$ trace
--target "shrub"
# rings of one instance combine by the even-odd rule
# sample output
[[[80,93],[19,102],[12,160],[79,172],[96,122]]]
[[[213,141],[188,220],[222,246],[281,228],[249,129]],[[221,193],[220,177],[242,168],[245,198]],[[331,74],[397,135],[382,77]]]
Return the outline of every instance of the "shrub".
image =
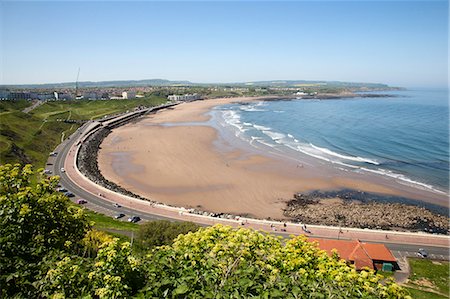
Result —
[[[172,222],[165,220],[161,220],[155,221],[148,222],[140,226],[137,236],[137,246],[142,250],[146,250],[156,246],[167,245],[172,244],[173,240],[181,234],[185,234],[189,232],[195,231],[199,229],[199,227],[197,224],[190,222]]]

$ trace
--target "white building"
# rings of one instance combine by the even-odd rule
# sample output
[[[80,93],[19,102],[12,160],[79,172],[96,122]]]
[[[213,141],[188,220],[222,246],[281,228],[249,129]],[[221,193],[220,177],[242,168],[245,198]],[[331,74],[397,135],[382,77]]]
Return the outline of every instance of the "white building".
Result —
[[[136,92],[128,91],[126,92],[122,92],[122,98],[125,99],[132,99],[136,98]]]
[[[194,94],[176,95],[169,95],[168,98],[171,101],[193,101],[201,99],[201,97],[197,94],[196,93]]]

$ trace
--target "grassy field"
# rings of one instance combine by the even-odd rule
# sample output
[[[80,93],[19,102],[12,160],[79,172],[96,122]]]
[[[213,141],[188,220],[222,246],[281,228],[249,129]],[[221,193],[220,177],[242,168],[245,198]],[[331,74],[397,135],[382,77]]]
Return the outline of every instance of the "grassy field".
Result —
[[[108,216],[88,210],[85,210],[89,220],[94,222],[94,227],[99,230],[104,230],[131,231],[136,231],[139,229],[139,225],[135,223],[132,223],[124,221],[120,221]]]
[[[413,299],[445,299],[450,297],[446,296],[445,296],[437,294],[430,292],[422,291],[414,288],[406,287],[410,294]]]
[[[0,101],[0,164],[11,163],[31,163],[37,167],[43,167],[47,159],[48,155],[63,139],[75,131],[81,125],[73,123],[66,123],[62,121],[67,119],[78,120],[87,120],[100,118],[105,116],[127,111],[141,105],[146,106],[154,106],[166,102],[166,99],[162,97],[150,97],[146,98],[127,100],[105,100],[91,101],[87,100],[61,101],[56,101],[48,102],[33,110],[28,114],[22,112],[22,109],[32,104],[26,101]]]
[[[449,262],[439,261],[433,261],[426,259],[411,258],[409,261],[411,272],[408,282],[405,285],[410,292],[413,298],[423,299],[442,298],[449,298],[449,291],[450,277]]]

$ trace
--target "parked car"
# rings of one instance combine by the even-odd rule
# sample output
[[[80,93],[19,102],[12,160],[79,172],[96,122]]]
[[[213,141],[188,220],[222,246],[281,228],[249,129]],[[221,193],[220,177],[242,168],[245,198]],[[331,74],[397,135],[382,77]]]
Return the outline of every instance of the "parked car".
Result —
[[[129,218],[128,217],[128,222],[136,223],[137,222],[141,220],[141,218],[137,216],[133,216]]]
[[[64,173],[66,171],[64,170],[66,169],[62,168],[59,170]]]
[[[45,174],[50,174],[53,172],[50,170],[46,169],[42,172]]]
[[[418,256],[422,258],[427,258],[428,256],[427,250],[426,252],[423,248],[420,248],[417,253]]]
[[[87,200],[83,199],[78,199],[77,202],[77,204],[86,204],[87,202]]]
[[[57,156],[58,153],[56,152],[52,152],[48,155],[51,156]]]
[[[64,193],[69,191],[67,189],[63,187],[60,187],[56,189],[56,191]]]
[[[117,208],[120,208],[122,206],[120,204],[116,203],[114,203],[113,206]]]
[[[74,197],[75,196],[72,192],[68,191],[64,193],[65,196],[70,197]]]
[[[115,214],[114,218],[117,219],[123,218],[125,215],[126,214],[120,213],[116,215]]]

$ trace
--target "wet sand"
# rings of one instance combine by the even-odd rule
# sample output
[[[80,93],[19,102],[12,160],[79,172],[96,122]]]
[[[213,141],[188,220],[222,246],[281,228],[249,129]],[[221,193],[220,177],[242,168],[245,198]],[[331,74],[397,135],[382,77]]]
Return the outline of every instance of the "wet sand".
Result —
[[[178,105],[172,109],[164,110],[146,117],[140,121],[117,128],[103,141],[98,157],[99,168],[106,179],[110,180],[135,193],[153,200],[171,205],[196,208],[207,211],[247,215],[255,217],[279,219],[283,218],[283,209],[296,192],[305,192],[315,190],[330,190],[344,188],[409,197],[449,206],[445,197],[394,183],[390,180],[373,176],[343,172],[318,162],[311,158],[304,157],[300,168],[298,161],[281,158],[234,144],[232,140],[223,137],[221,133],[206,123],[202,125],[182,124],[193,122],[206,122],[211,117],[206,114],[214,106],[239,101],[251,101],[251,98],[200,101]],[[166,126],[167,122],[176,125]]]

